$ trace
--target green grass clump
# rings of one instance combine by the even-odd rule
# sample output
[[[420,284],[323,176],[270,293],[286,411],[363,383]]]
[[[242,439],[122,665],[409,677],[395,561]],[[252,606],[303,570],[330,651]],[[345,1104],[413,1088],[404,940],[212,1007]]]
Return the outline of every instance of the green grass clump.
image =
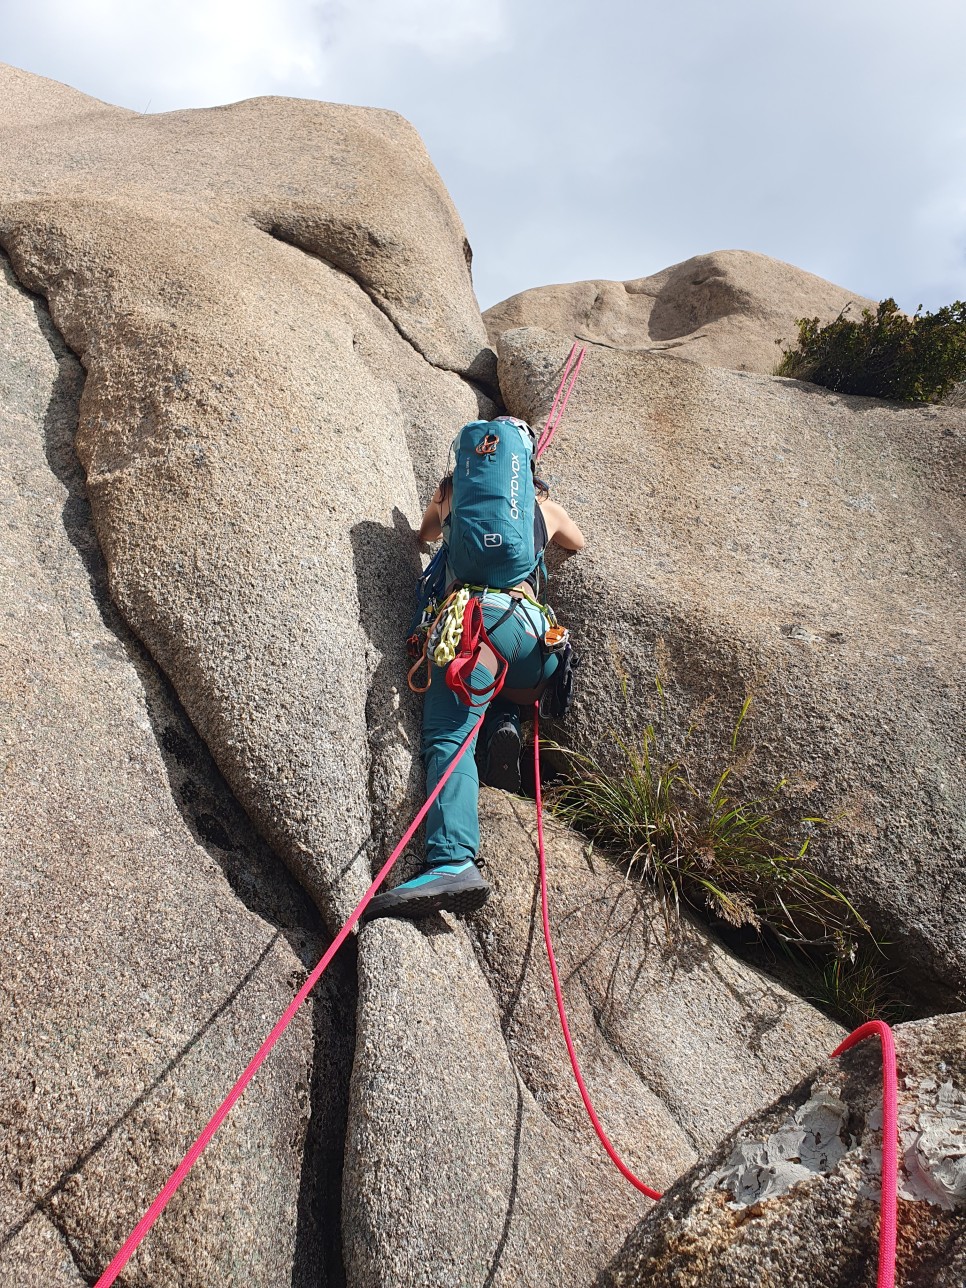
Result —
[[[832,957],[819,964],[807,959],[802,963],[803,973],[812,979],[812,991],[806,992],[806,998],[852,1029],[871,1019],[880,1019],[894,1026],[910,1018],[910,1008],[900,1000],[893,985],[896,972],[883,971],[883,956],[877,945],[861,947],[851,958]]]
[[[798,346],[784,350],[774,374],[815,383],[838,392],[883,398],[903,403],[936,402],[956,383],[966,378],[966,302],[958,301],[933,313],[922,313],[921,308],[911,317],[901,312],[892,298],[882,301],[874,312],[863,308],[860,321],[847,319],[843,313],[827,326],[820,326],[818,318],[798,320]]]
[[[810,840],[791,841],[781,823],[782,779],[766,799],[745,799],[729,786],[739,763],[736,741],[752,701],[746,698],[733,731],[727,762],[708,790],[699,788],[685,758],[687,738],[680,754],[661,755],[657,731],[650,723],[635,743],[615,737],[621,763],[616,770],[602,768],[592,757],[562,748],[567,777],[547,792],[552,812],[611,854],[628,873],[647,882],[661,899],[669,926],[684,904],[735,927],[766,931],[788,946],[829,949],[834,959],[854,958],[858,938],[869,933],[868,925],[842,892],[815,872],[805,860]],[[800,824],[816,826],[823,820],[807,817]]]

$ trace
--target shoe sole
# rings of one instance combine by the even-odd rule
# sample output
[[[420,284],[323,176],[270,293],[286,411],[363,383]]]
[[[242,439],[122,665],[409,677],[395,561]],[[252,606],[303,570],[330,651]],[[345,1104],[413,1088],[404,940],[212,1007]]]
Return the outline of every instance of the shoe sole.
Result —
[[[519,735],[514,731],[507,729],[497,729],[491,737],[488,748],[486,773],[484,781],[486,785],[512,793],[519,793],[521,788],[520,760],[521,742]]]
[[[468,915],[480,909],[487,901],[491,893],[490,885],[483,884],[478,886],[457,890],[399,896],[395,898],[393,890],[374,897],[360,918],[360,923],[383,916],[411,919],[417,919],[440,912],[446,911],[458,916]]]

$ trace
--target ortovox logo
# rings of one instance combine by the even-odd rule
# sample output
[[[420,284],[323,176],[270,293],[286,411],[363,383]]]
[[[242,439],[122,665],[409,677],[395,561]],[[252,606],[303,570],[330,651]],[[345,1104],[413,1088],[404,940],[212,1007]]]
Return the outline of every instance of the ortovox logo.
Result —
[[[519,521],[521,516],[518,504],[519,490],[520,458],[514,452],[511,457],[511,467],[512,473],[510,485],[510,514],[513,519]]]
[[[503,539],[501,534],[493,533],[484,534],[484,545],[487,547],[498,547],[502,545]]]

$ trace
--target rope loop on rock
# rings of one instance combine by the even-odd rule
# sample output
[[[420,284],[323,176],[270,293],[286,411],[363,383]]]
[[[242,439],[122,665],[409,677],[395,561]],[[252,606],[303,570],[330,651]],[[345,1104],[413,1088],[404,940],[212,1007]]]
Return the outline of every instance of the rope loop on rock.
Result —
[[[894,1288],[896,1265],[898,1174],[898,1081],[896,1052],[892,1031],[888,1024],[880,1020],[872,1020],[858,1027],[831,1054],[834,1059],[868,1037],[878,1035],[882,1049],[883,1101],[879,1250],[877,1288]]]

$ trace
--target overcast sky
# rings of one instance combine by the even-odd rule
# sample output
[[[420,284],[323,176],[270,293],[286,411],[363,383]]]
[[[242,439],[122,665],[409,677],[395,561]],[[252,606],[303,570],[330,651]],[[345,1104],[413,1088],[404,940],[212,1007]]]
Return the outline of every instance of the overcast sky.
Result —
[[[151,113],[275,93],[392,108],[416,124],[458,207],[474,249],[474,277],[482,308],[530,286],[589,278],[634,279],[709,250],[735,248],[766,252],[877,300],[892,294],[905,309],[935,307],[966,295],[966,4],[959,0],[567,0],[36,0],[0,0],[0,60],[62,81],[106,101]]]

